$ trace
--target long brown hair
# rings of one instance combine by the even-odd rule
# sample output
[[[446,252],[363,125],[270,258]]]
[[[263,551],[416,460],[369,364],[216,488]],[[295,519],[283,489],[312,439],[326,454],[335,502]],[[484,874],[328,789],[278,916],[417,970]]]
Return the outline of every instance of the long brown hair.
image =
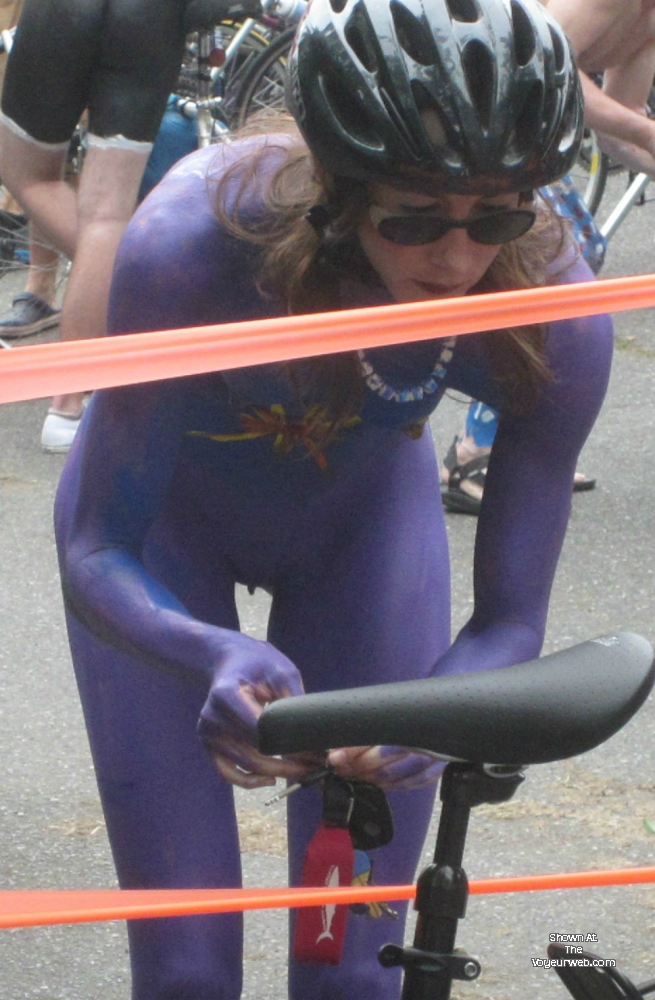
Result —
[[[260,256],[258,285],[261,291],[282,301],[291,315],[339,309],[339,280],[344,276],[379,285],[379,279],[360,248],[356,233],[370,202],[365,184],[333,178],[312,157],[290,116],[277,114],[251,121],[240,135],[264,135],[266,139],[256,147],[249,146],[218,182],[216,210],[220,222],[234,236],[258,248]],[[553,264],[568,241],[566,225],[547,204],[538,203],[536,224],[525,236],[503,245],[487,273],[472,293],[544,286]],[[535,405],[542,384],[552,378],[545,359],[545,329],[535,325],[495,331],[486,334],[494,375],[505,388],[511,410],[518,413],[527,412]],[[363,399],[363,387],[354,352],[340,357],[337,365],[331,364],[332,384],[325,387],[325,366],[320,357],[313,362],[315,383],[327,390],[333,420],[339,423],[356,413]],[[243,210],[255,190],[261,200],[257,212],[246,214]],[[263,192],[259,180],[271,156],[275,165]],[[313,224],[307,219],[312,213],[316,218]],[[290,364],[293,379],[295,365]]]

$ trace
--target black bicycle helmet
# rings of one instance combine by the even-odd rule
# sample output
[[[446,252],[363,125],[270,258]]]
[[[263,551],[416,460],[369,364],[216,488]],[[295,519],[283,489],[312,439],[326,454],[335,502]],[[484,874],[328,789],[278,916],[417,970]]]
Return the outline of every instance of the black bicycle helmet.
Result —
[[[573,56],[564,32],[536,0],[311,0],[297,33],[288,64],[288,104],[314,156],[336,177],[401,181],[406,174],[408,186],[421,187],[427,173],[438,189],[462,194],[524,190],[547,184],[566,173],[575,160],[583,126],[583,103]]]

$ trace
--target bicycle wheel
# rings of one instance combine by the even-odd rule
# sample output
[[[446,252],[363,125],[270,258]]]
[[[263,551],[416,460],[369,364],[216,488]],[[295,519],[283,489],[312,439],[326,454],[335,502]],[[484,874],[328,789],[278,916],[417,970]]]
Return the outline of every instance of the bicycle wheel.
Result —
[[[26,216],[20,213],[6,210],[0,207],[0,277],[11,270],[23,269],[29,265],[28,232],[28,222]],[[0,188],[0,193],[5,189]]]
[[[70,268],[70,262],[66,256],[54,249],[51,243],[39,234],[34,228],[30,231],[27,217],[0,178],[0,280],[5,288],[8,284],[13,292],[19,292],[30,268],[33,273],[39,271],[44,275],[45,287],[52,285],[55,293],[66,279]],[[81,122],[71,140],[68,152],[65,177],[75,187],[82,164],[85,148],[85,125]]]
[[[590,213],[594,215],[598,209],[604,193],[610,168],[608,156],[601,151],[595,133],[591,130],[585,129],[583,139],[577,161],[570,173],[572,179],[584,201]]]
[[[295,34],[295,27],[281,33],[268,44],[264,50],[251,65],[248,75],[244,79],[235,99],[235,120],[237,125],[242,125],[248,116],[265,108],[284,108],[285,72],[286,58]]]
[[[30,234],[27,218],[20,210],[0,181],[0,282],[3,288],[8,284],[12,293],[21,291],[29,267],[51,274],[54,287],[56,290],[67,275],[68,260],[53,249],[49,243],[34,231]]]

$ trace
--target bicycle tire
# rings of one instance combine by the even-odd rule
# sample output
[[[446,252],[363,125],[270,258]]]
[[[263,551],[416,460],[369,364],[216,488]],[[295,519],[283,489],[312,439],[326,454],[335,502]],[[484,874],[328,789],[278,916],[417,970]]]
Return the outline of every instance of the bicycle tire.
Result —
[[[235,123],[240,127],[250,115],[264,109],[285,107],[284,93],[286,57],[295,36],[295,28],[291,28],[281,33],[268,44],[264,50],[251,65],[248,75],[244,79],[235,98]]]
[[[606,187],[610,166],[609,157],[601,151],[595,133],[589,129],[585,129],[583,139],[576,163],[570,172],[573,180],[591,215],[595,215],[601,203]]]
[[[29,266],[28,231],[28,219],[23,215],[0,208],[0,278],[10,270],[21,270]],[[0,187],[0,201],[4,199],[4,187]]]
[[[38,269],[44,272],[54,272],[54,287],[56,292],[66,278],[69,266],[67,258],[53,250],[52,246],[44,239],[32,233],[35,243],[30,243],[30,235],[27,218],[19,212],[7,209],[1,205],[6,199],[6,190],[0,181],[0,286],[16,293],[23,290],[28,268]],[[31,260],[30,251],[35,244],[47,252],[47,258],[40,254],[38,265]]]

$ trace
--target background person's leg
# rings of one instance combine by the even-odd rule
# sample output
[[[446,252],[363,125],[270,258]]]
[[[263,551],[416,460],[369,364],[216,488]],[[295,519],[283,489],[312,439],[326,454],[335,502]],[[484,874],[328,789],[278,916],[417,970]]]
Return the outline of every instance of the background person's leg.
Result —
[[[30,240],[29,244],[30,262],[25,290],[38,297],[50,305],[54,305],[57,284],[60,256],[57,251],[45,243],[43,237],[35,226],[31,222],[29,226]]]
[[[29,256],[29,263],[24,290],[13,297],[11,309],[0,320],[0,336],[4,339],[14,339],[29,336],[59,325],[59,310],[54,306],[57,287],[57,279],[60,262],[60,254],[46,244],[32,223],[30,223],[28,248]]]
[[[76,253],[62,309],[61,336],[66,341],[104,336],[106,332],[107,305],[114,257],[123,232],[133,212],[146,164],[177,77],[184,49],[186,0],[111,0],[106,4],[97,60],[89,82],[89,147],[84,161],[78,195],[78,233]],[[42,445],[46,450],[66,451],[72,442],[82,413],[84,393],[56,396],[42,432]]]
[[[116,248],[134,207],[143,171],[183,54],[185,0],[27,0],[8,65],[3,103],[4,125],[0,138],[0,176],[52,243],[74,260],[62,309],[61,332],[63,341],[94,337],[105,334],[108,291]],[[47,451],[66,451],[71,445],[81,416],[84,393],[56,396],[43,428],[42,443]],[[85,107],[89,112],[90,147],[85,159],[77,199],[62,179],[68,141]]]
[[[498,412],[479,401],[471,401],[467,411],[465,426],[453,441],[444,459],[442,470],[442,496],[444,507],[451,511],[477,515],[480,509],[489,457],[498,426]]]
[[[161,126],[154,143],[141,183],[138,195],[138,202],[144,199],[170,169],[183,157],[194,151],[198,145],[197,121],[186,116],[178,105],[177,95],[171,95]]]
[[[0,120],[0,174],[4,183],[20,204],[28,218],[34,222],[45,238],[57,249],[72,259],[75,253],[77,234],[77,215],[75,190],[64,180],[68,142],[49,145],[32,140],[29,136],[19,134],[8,120]]]
[[[25,133],[10,119],[0,119],[0,174],[7,187],[19,202],[28,216],[57,250],[72,259],[76,250],[78,226],[76,193],[64,179],[68,142],[49,144],[35,140]],[[78,407],[78,415],[71,420],[71,411],[65,418],[49,413],[43,431],[48,433],[42,443],[52,451],[68,451],[79,422],[82,404],[80,397],[71,404]]]
[[[77,195],[77,247],[62,306],[60,324],[62,341],[70,341],[104,336],[106,332],[107,307],[114,257],[123,232],[134,210],[138,189],[150,150],[150,144],[140,143],[124,148],[100,147],[90,144],[83,167]],[[84,393],[55,396],[42,433],[42,446],[49,451],[66,451],[70,447],[82,414]]]
[[[451,512],[479,515],[488,465],[499,422],[499,413],[485,404],[471,400],[463,429],[454,439],[443,461],[441,494],[445,509]],[[595,487],[595,480],[587,478],[584,473],[576,471],[573,484],[573,492],[589,491]]]
[[[71,259],[75,253],[77,223],[74,191],[63,180],[69,142],[88,102],[90,79],[98,60],[99,44],[105,22],[107,0],[25,0],[7,64],[2,97],[2,119],[0,123],[0,172],[3,182],[20,203],[28,216],[36,223],[47,240]]]

